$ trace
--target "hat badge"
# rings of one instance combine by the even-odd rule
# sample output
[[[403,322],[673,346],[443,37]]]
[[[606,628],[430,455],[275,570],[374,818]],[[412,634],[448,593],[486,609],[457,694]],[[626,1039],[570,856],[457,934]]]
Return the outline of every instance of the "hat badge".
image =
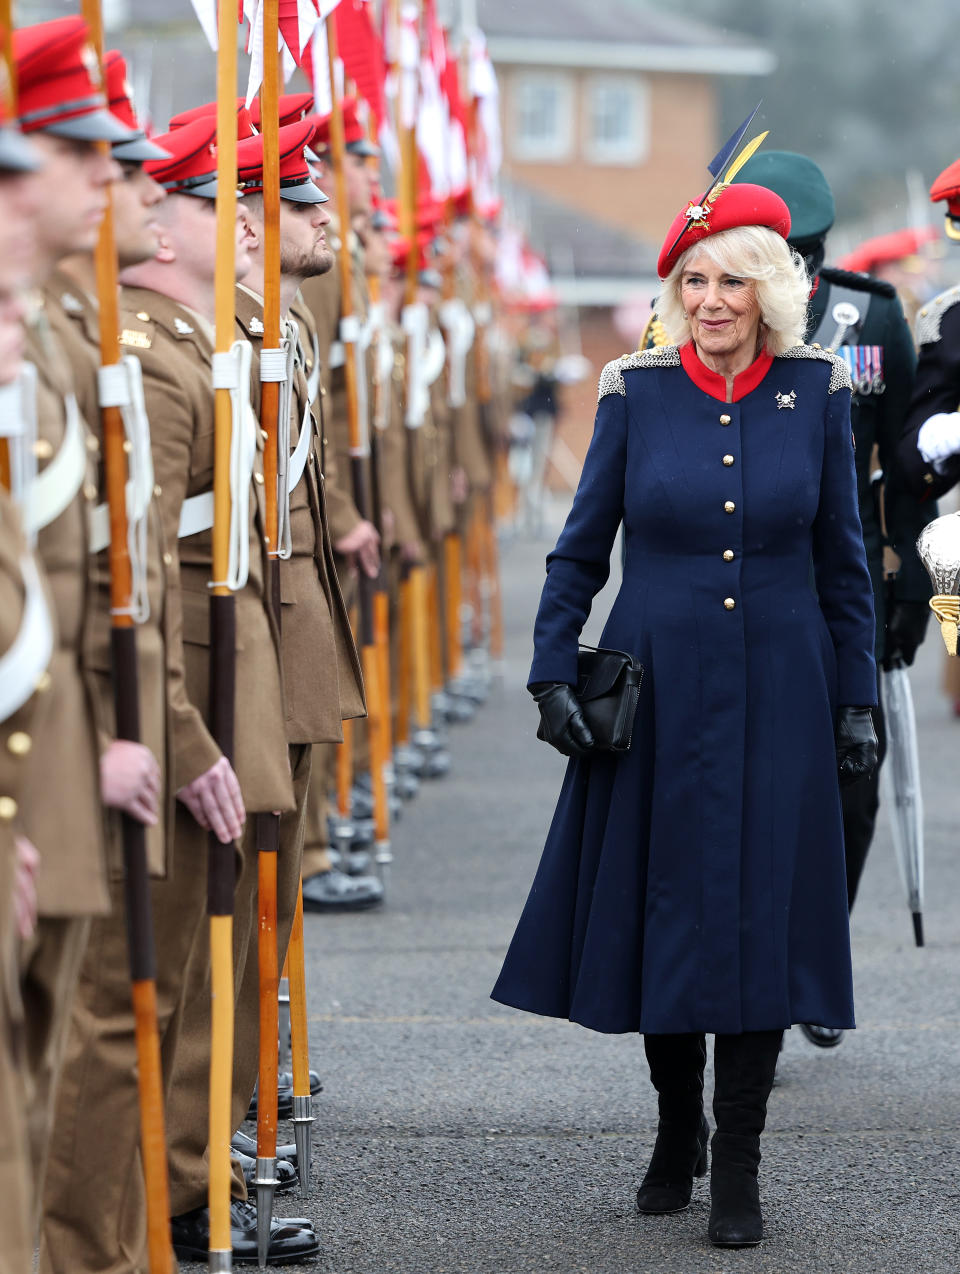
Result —
[[[710,207],[696,202],[691,202],[683,214],[687,220],[689,226],[705,229],[709,228],[709,223]]]
[[[102,82],[100,64],[95,50],[91,44],[85,44],[80,51],[80,57],[83,64],[88,73],[91,80],[96,87],[102,87]]]

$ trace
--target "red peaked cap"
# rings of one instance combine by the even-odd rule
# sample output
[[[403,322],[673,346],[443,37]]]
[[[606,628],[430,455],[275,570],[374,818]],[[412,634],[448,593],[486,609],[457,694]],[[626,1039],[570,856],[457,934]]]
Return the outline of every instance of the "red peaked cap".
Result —
[[[212,118],[216,128],[217,102],[206,103],[179,113],[170,119],[168,127],[172,131],[177,130],[200,119]],[[244,99],[237,99],[237,133],[238,141],[257,135],[257,131],[253,124],[250,112],[246,108]]]
[[[421,239],[418,235],[417,252],[417,261],[418,279],[421,285],[439,290],[443,284],[443,277],[432,263],[427,252],[427,247],[430,241]],[[406,272],[410,252],[410,242],[405,237],[399,236],[390,243],[391,258],[396,272]]]
[[[217,191],[216,122],[215,117],[205,116],[154,139],[169,154],[169,158],[147,162],[144,166],[147,173],[168,192],[215,199]]]
[[[9,83],[5,65],[0,58],[0,83],[3,91],[0,91],[0,174],[35,171],[43,165],[39,152],[22,135],[18,129],[10,124],[6,104],[7,90]],[[6,33],[0,27],[0,50],[4,47],[6,40]]]
[[[840,258],[837,264],[840,268],[853,272],[871,272],[880,266],[914,256],[924,244],[939,238],[938,232],[933,226],[921,228],[906,228],[868,239],[851,252]]]
[[[702,218],[695,210],[701,206],[691,202],[675,217],[666,236],[658,261],[658,274],[661,279],[665,279],[682,254],[689,248],[710,236],[725,230],[747,226],[761,226],[769,228],[786,240],[792,223],[788,206],[780,196],[766,187],[745,183],[736,183],[723,188],[711,203],[704,208]]]
[[[314,99],[312,93],[297,93],[279,96],[278,103],[279,125],[281,127],[301,121],[304,117],[312,111]],[[250,117],[255,128],[259,131],[261,127],[261,101],[258,95],[253,100],[249,108]]]
[[[139,162],[167,157],[167,153],[148,138],[137,117],[130,84],[127,78],[127,68],[125,60],[119,50],[109,50],[104,55],[103,63],[105,84],[110,112],[126,127],[131,130],[132,136],[131,140],[113,145],[113,156],[118,159]]]
[[[960,219],[960,158],[946,168],[935,180],[930,189],[930,198],[932,202],[946,201],[948,214],[951,218]]]
[[[346,148],[350,152],[361,156],[372,157],[380,156],[379,148],[370,142],[366,131],[358,116],[358,104],[356,98],[347,98],[342,101],[342,110]],[[316,130],[311,146],[319,152],[329,151],[331,146],[330,133],[330,114],[318,118]]]
[[[303,152],[315,129],[315,120],[310,117],[302,121],[282,127],[278,130],[280,191],[281,198],[300,203],[321,203],[329,201],[327,197],[313,181]],[[263,192],[264,136],[257,134],[239,141],[237,154],[238,184],[243,195]]]
[[[13,52],[16,63],[19,125],[23,132],[45,131],[69,138],[115,142],[132,140],[135,133],[110,114],[96,54],[90,42],[88,26],[80,17],[72,16],[17,29],[13,35]]]

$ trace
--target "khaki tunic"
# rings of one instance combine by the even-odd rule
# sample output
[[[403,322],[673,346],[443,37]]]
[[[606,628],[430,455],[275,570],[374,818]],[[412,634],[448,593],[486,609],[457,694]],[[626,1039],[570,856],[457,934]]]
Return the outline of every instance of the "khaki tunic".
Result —
[[[36,692],[0,724],[0,1111],[0,1196],[4,1201],[3,1245],[0,1251],[0,1274],[23,1274],[31,1268],[33,1241],[31,1194],[32,1181],[24,1098],[23,1051],[24,1017],[19,985],[19,939],[12,917],[12,894],[16,855],[14,836],[18,808],[28,767],[41,764],[32,740],[37,707],[49,690],[49,677],[40,672]],[[15,505],[0,487],[0,656],[8,652],[21,627],[26,593],[20,565],[25,546]]]
[[[176,704],[179,717],[193,716],[193,728],[206,732],[199,713],[190,705],[185,692],[182,647],[173,640],[171,610],[180,603],[175,588],[168,599],[166,553],[159,505],[155,497],[151,504],[147,541],[147,589],[150,613],[145,622],[137,625],[136,638],[138,660],[140,739],[156,757],[166,778],[173,777],[173,713],[168,704]],[[101,362],[98,306],[96,302],[67,274],[56,270],[44,290],[47,315],[71,363],[78,401],[92,432],[102,446],[102,427],[96,375]],[[109,547],[92,557],[92,577],[97,600],[85,650],[88,665],[94,670],[98,717],[109,738],[116,734],[111,644]],[[145,828],[149,869],[153,875],[165,874],[171,847],[175,794],[170,782],[166,782],[157,825]],[[106,815],[108,863],[112,877],[123,871],[121,823],[119,812],[107,810]],[[101,493],[105,493],[105,481],[100,480]]]
[[[209,584],[212,558],[212,529],[178,539],[179,522],[184,499],[212,490],[214,458],[214,398],[211,386],[212,338],[202,317],[154,291],[123,288],[122,345],[137,353],[143,367],[146,408],[152,424],[153,459],[167,545],[177,544],[171,564],[181,592],[183,646],[189,701],[205,711],[209,693],[210,623]],[[234,764],[248,812],[291,809],[293,802],[283,719],[277,633],[265,591],[266,559],[264,540],[263,476],[259,467],[251,505],[249,581],[236,595],[236,696]],[[177,743],[175,789],[189,783],[209,768],[218,757],[208,733],[199,731]]]
[[[302,477],[290,495],[291,558],[279,562],[281,608],[281,649],[285,681],[287,738],[290,743],[338,742],[342,739],[341,720],[365,715],[360,664],[334,566],[319,451],[313,445]],[[237,288],[236,309],[238,324],[254,350],[254,383],[252,395],[258,417],[260,406],[259,354],[262,347],[262,302],[248,290]],[[299,365],[294,384],[290,444],[295,449],[306,413],[311,429],[319,429],[308,402],[307,382]]]
[[[44,764],[30,767],[21,804],[23,828],[40,853],[39,902],[41,915],[52,917],[86,916],[106,913],[109,907],[103,814],[100,799],[98,717],[95,678],[86,658],[95,593],[89,552],[89,512],[98,499],[93,453],[90,449],[85,480],[66,509],[38,534],[36,550],[50,585],[58,634],[51,670],[53,686],[37,717],[35,747]],[[38,368],[38,470],[42,472],[58,453],[66,431],[65,399],[74,389],[69,367],[61,346],[41,311],[27,329],[27,358]],[[97,444],[84,424],[88,448]]]

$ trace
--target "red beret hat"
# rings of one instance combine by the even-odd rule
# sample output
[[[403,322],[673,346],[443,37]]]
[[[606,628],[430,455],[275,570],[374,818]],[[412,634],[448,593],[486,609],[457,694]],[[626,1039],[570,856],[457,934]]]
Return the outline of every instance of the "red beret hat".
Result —
[[[714,197],[703,205],[689,203],[675,218],[666,236],[658,261],[658,276],[664,280],[685,250],[721,231],[747,226],[764,226],[786,239],[789,233],[791,221],[788,206],[780,196],[765,187],[746,183],[736,183],[722,187]]]
[[[176,193],[213,199],[217,193],[216,122],[215,117],[205,116],[157,138],[156,143],[167,153],[168,158],[146,162],[145,171],[169,193]]]
[[[90,42],[87,24],[80,17],[70,16],[18,29],[13,34],[13,52],[16,64],[19,124],[23,132],[45,131],[59,136],[83,140],[117,142],[133,140],[134,133],[109,112],[96,54]]]
[[[290,201],[304,203],[327,203],[328,198],[313,181],[304,154],[305,148],[315,129],[315,120],[308,119],[282,127],[278,130],[279,148],[280,196]],[[260,193],[263,189],[263,135],[257,134],[239,142],[237,155],[238,183],[242,194]]]

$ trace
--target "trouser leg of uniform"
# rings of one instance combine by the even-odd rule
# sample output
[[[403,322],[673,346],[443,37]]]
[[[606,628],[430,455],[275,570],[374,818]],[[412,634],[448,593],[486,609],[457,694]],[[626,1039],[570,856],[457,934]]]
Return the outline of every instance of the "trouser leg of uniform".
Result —
[[[170,1206],[173,1217],[206,1205],[208,1198],[208,1140],[211,1033],[211,963],[208,925],[201,924],[189,957],[179,1006],[176,1038],[164,1050],[164,1074],[166,1086],[166,1128],[170,1182]],[[234,996],[242,980],[251,942],[255,942],[257,922],[257,867],[256,816],[249,811],[242,839],[234,893],[233,939]],[[247,1197],[241,1173],[234,1172],[234,1197]]]
[[[852,910],[857,891],[874,833],[879,803],[879,776],[886,750],[886,736],[884,715],[881,705],[871,709],[878,742],[878,764],[872,776],[841,788],[848,899],[848,906]]]
[[[281,816],[277,876],[277,927],[278,967],[282,968],[289,943],[297,904],[312,753],[312,745],[291,745],[290,758],[296,804],[295,810]],[[257,1079],[259,1056],[259,972],[258,949],[255,941],[250,948],[242,977],[238,980],[235,1026],[235,1048],[233,1078],[233,1128],[238,1129],[245,1118]]]
[[[3,1201],[3,1241],[0,1245],[0,1274],[28,1274],[32,1267],[33,1242],[31,1173],[24,1097],[23,1052],[24,1017],[19,982],[19,940],[12,924],[12,885],[13,847],[0,842],[0,906],[7,921],[0,933],[0,1197]]]
[[[146,1231],[146,1200],[140,1153],[139,1096],[137,1087],[135,1026],[133,1017],[122,882],[111,882],[112,915],[93,922],[76,996],[56,1108],[57,1137],[51,1151],[44,1194],[39,1274],[145,1274],[149,1267]],[[185,810],[178,806],[172,866],[167,878],[150,882],[156,954],[156,987],[158,1030],[162,1046],[171,1038],[187,963],[199,928],[206,924],[206,834]]]
[[[89,932],[90,917],[40,917],[34,935],[22,948],[21,981],[25,1022],[25,1074],[27,1121],[34,1193],[34,1230],[38,1226],[45,1170],[53,1129],[54,1104],[74,996]]]
[[[329,796],[335,781],[337,744],[325,743],[312,745],[312,762],[303,815],[304,821],[304,834],[302,856],[302,872],[304,879],[321,872],[330,871],[331,863],[328,851],[329,842],[327,821]]]

